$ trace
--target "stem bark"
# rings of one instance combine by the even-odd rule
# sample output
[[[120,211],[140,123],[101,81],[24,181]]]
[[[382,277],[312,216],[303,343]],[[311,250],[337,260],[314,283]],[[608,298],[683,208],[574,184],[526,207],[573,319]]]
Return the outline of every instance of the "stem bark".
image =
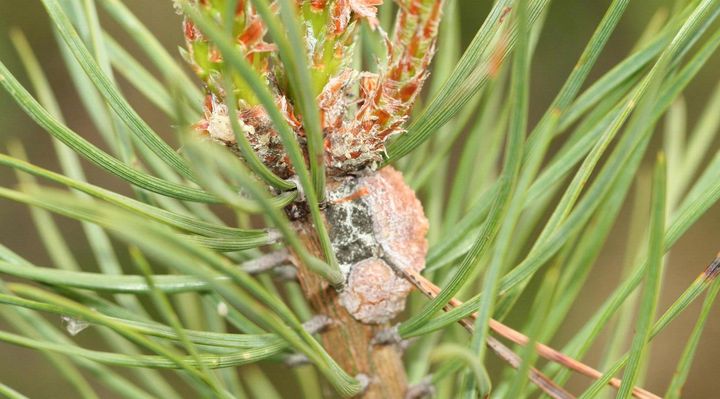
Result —
[[[400,348],[396,345],[374,345],[371,340],[379,331],[388,328],[388,324],[374,325],[364,324],[354,319],[340,303],[338,292],[319,276],[313,273],[294,256],[294,261],[298,269],[298,278],[303,291],[316,314],[322,314],[331,318],[334,322],[319,335],[323,345],[330,355],[349,373],[355,375],[365,375],[368,379],[368,385],[365,391],[356,397],[365,399],[388,398],[392,399],[404,397],[407,389],[407,381]],[[309,221],[297,221],[296,229],[305,246],[313,256],[323,257],[317,238]]]

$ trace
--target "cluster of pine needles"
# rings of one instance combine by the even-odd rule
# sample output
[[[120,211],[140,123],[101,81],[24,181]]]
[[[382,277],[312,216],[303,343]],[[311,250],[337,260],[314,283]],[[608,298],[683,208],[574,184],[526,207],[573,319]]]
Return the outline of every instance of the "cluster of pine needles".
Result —
[[[710,266],[689,265],[701,274],[664,310],[659,305],[666,255],[720,198],[720,153],[712,149],[720,127],[720,85],[715,86],[696,123],[687,123],[683,91],[720,46],[720,0],[679,0],[656,13],[628,55],[591,82],[588,78],[628,7],[629,0],[612,0],[561,88],[534,126],[529,125],[530,89],[532,60],[551,0],[497,0],[467,46],[463,47],[461,15],[468,2],[446,0],[432,72],[401,133],[391,136],[377,166],[394,165],[420,197],[430,222],[428,262],[422,276],[409,276],[424,295],[413,295],[394,333],[408,344],[404,357],[412,396],[433,393],[440,398],[488,396],[514,398],[543,394],[563,398],[575,397],[562,388],[574,373],[591,378],[580,399],[607,393],[645,398],[658,396],[638,387],[649,369],[650,342],[704,293],[704,301],[683,350],[663,397],[680,398],[719,286],[720,262],[709,253]],[[186,69],[120,0],[43,0],[70,78],[90,119],[103,143],[91,143],[86,133],[70,129],[41,64],[21,32],[13,31],[10,37],[25,70],[12,72],[0,62],[0,85],[26,115],[50,135],[60,168],[59,173],[28,162],[24,148],[35,144],[3,138],[0,165],[17,172],[17,187],[0,187],[0,197],[28,205],[38,233],[36,247],[45,249],[52,264],[38,265],[0,244],[0,316],[9,329],[0,331],[0,341],[40,351],[81,398],[96,398],[108,391],[126,398],[235,397],[278,398],[287,384],[297,384],[296,395],[309,398],[360,395],[364,384],[338,365],[314,336],[320,327],[287,262],[290,251],[328,279],[336,277],[333,264],[313,257],[303,248],[283,209],[302,195],[310,211],[321,209],[325,175],[322,162],[293,159],[297,180],[278,179],[219,147],[197,142],[194,124],[203,117],[204,94]],[[549,347],[584,291],[593,285],[588,279],[625,204],[631,203],[627,252],[618,284],[568,341]],[[262,77],[217,23],[182,0],[175,2],[221,51],[228,73],[240,76],[250,100],[276,108]],[[383,56],[382,31],[391,33],[397,4],[387,1],[378,7],[377,30],[366,21],[359,23],[351,63],[371,70]],[[293,53],[293,44],[304,43],[291,0],[251,0],[274,36],[285,41],[286,58],[299,62],[304,52]],[[175,133],[172,144],[161,138],[121,92],[121,78],[166,116]],[[74,251],[52,213],[80,222],[94,263]],[[87,180],[87,164],[130,184],[123,194]],[[100,25],[100,12],[115,22],[143,54],[133,54]],[[601,364],[590,366],[581,361],[609,327]],[[522,324],[510,329],[502,321],[529,298],[531,305]],[[309,69],[294,68],[287,79],[311,94]],[[86,348],[67,333],[80,333],[97,337],[98,349]],[[507,369],[487,370],[488,348],[501,356]],[[12,398],[24,397],[9,381],[1,381],[0,393]],[[277,109],[269,114],[280,134],[289,123]],[[318,111],[312,99],[300,103],[306,116]],[[409,0],[396,3],[431,7],[435,0]],[[308,136],[308,149],[322,151],[321,143]],[[295,138],[287,136],[282,141],[290,149]],[[273,364],[292,366],[276,373]],[[25,73],[27,86],[15,77]],[[234,8],[238,1],[219,2]]]

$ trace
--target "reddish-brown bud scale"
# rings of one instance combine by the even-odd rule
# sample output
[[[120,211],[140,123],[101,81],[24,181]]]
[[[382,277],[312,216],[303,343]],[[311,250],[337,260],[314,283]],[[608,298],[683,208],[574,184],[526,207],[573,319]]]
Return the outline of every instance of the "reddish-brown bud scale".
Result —
[[[314,12],[319,13],[323,11],[326,5],[326,0],[311,0],[310,3],[311,10]]]
[[[245,0],[238,0],[236,7],[235,14],[237,16],[241,15],[243,13],[245,6]]]

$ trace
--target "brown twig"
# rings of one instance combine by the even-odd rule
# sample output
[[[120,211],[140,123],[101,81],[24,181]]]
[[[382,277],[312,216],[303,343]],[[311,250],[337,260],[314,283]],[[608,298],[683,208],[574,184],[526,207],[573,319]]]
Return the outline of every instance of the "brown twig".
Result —
[[[357,398],[370,399],[393,398],[402,398],[407,390],[407,379],[402,361],[402,353],[398,345],[374,345],[370,342],[376,334],[388,325],[376,325],[365,324],[354,319],[340,302],[338,292],[319,276],[313,273],[297,260],[296,256],[290,257],[298,268],[298,276],[301,287],[312,308],[317,314],[327,316],[334,322],[319,334],[324,347],[335,361],[345,370],[353,375],[364,375],[369,378],[367,387]],[[313,227],[308,221],[296,224],[298,235],[310,253],[316,256],[323,256]]]
[[[529,375],[530,381],[540,388],[549,396],[556,399],[571,399],[576,397],[565,390],[540,371],[533,367],[529,371]],[[522,361],[520,357],[494,337],[489,336],[487,340],[487,345],[495,353],[514,368],[519,368]]]
[[[536,343],[535,348],[538,354],[542,357],[565,367],[582,375],[595,379],[601,379],[603,373],[542,343]],[[524,346],[531,342],[528,337],[496,320],[490,318],[489,325],[490,329],[499,335],[517,344]],[[406,278],[411,282],[425,295],[431,298],[437,297],[440,292],[440,288],[420,274],[413,271],[402,271]],[[641,399],[660,399],[660,397],[642,388],[634,387],[632,391],[633,397]],[[474,313],[458,322],[469,331],[473,332],[474,321],[477,317],[477,313]],[[445,309],[449,310],[460,306],[464,303],[452,297]],[[612,378],[607,383],[615,388],[620,388],[621,380],[617,378]],[[518,367],[493,348],[489,338],[488,346],[514,367]],[[538,371],[534,369],[531,372],[531,380],[548,394],[555,397],[533,379],[533,373]],[[545,380],[546,376],[539,374]]]
[[[529,377],[530,381],[541,389],[549,396],[555,399],[574,399],[575,397],[558,385],[547,376],[532,366],[529,371]],[[501,342],[493,337],[489,335],[487,342],[488,347],[499,357],[504,360],[512,367],[517,369],[521,364],[521,358]],[[422,292],[432,298],[436,296],[441,289],[418,273],[411,272],[403,274]],[[467,331],[472,332],[474,329],[474,318],[469,317],[458,321]],[[455,305],[450,305],[445,307],[448,310]],[[460,302],[452,298],[455,303]]]

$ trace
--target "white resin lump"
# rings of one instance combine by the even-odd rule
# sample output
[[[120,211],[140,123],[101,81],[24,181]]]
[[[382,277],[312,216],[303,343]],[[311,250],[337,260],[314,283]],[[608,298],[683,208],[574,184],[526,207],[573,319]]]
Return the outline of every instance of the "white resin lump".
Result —
[[[405,269],[419,272],[424,268],[427,249],[426,234],[429,226],[421,204],[396,170],[388,167],[367,176],[345,178],[329,183],[328,204],[325,210],[332,243],[342,270],[346,278],[346,287],[340,294],[340,302],[354,318],[364,323],[384,323],[394,318],[404,309],[406,299],[412,289],[412,285],[398,273]]]

